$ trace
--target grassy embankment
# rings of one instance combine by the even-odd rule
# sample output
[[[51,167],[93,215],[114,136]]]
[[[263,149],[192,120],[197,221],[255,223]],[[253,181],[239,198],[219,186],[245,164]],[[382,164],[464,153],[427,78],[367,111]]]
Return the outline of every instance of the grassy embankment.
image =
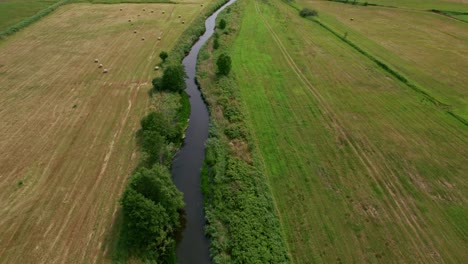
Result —
[[[241,25],[232,42],[224,43],[233,61],[234,82],[214,84],[212,60],[208,58],[200,66],[199,81],[210,105],[221,105],[211,110],[213,117],[225,116],[222,105],[233,106],[230,87],[238,87],[239,93],[233,95],[240,102],[239,115],[244,116],[250,145],[240,144],[233,140],[225,152],[243,157],[246,149],[258,149],[257,157],[265,167],[265,171],[274,196],[293,261],[298,263],[365,262],[398,260],[404,262],[459,262],[466,258],[465,252],[467,223],[466,192],[467,127],[461,122],[427,101],[426,96],[411,89],[398,78],[317,23],[299,17],[296,10],[279,1],[240,1],[247,6],[241,20]],[[228,236],[232,231],[218,221],[211,224],[215,229],[225,231],[214,241],[220,241],[221,249],[230,247]],[[217,159],[222,148],[213,143],[207,156],[209,162]],[[234,178],[231,190],[241,190],[238,178]],[[209,173],[217,172],[216,164],[224,164],[215,162]],[[451,89],[446,91],[448,97],[459,90]],[[442,60],[439,65],[446,68],[448,63]],[[220,90],[211,90],[204,87],[220,87]],[[225,121],[223,128],[230,127],[229,122]]]
[[[211,240],[210,250],[214,263],[289,263],[289,257],[268,182],[264,174],[262,161],[258,154],[258,150],[254,145],[245,123],[239,92],[234,75],[222,76],[217,75],[214,63],[219,56],[229,48],[231,41],[238,35],[242,14],[246,8],[246,1],[239,1],[221,13],[217,19],[218,23],[222,19],[227,22],[227,26],[223,29],[217,27],[214,38],[201,50],[197,72],[197,79],[210,110],[210,135],[207,144],[207,151],[202,176],[202,187],[205,198],[205,212],[208,223],[207,228],[207,233]],[[216,41],[218,48],[212,47]]]
[[[0,205],[2,217],[0,221],[0,263],[27,263],[110,262],[120,220],[119,201],[130,173],[139,162],[135,134],[140,126],[140,120],[150,109],[171,111],[180,107],[180,96],[168,94],[147,98],[155,72],[153,68],[159,61],[158,54],[163,50],[172,50],[182,33],[208,6],[208,0],[203,8],[199,4],[142,4],[100,5],[81,3],[62,6],[50,15],[0,42],[0,103],[3,107],[0,111],[0,165]],[[109,72],[103,75],[103,68],[108,68]],[[100,63],[93,63],[96,57]],[[151,8],[158,12],[150,13]]]

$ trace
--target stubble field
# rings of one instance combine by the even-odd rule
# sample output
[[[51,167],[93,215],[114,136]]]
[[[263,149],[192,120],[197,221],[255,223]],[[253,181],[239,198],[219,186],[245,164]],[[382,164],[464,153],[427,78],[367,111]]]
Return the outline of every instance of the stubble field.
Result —
[[[111,250],[115,241],[113,228],[117,217],[118,201],[128,176],[138,160],[134,134],[139,127],[139,120],[148,110],[148,92],[151,86],[151,80],[156,74],[152,68],[159,62],[158,53],[163,50],[169,51],[179,36],[203,8],[199,3],[177,4],[125,4],[113,5],[73,4],[65,5],[41,20],[0,43],[0,175],[0,263],[91,263],[111,261]],[[93,63],[97,57],[100,63]],[[102,62],[103,68],[97,68]],[[103,73],[104,67],[109,73]]]

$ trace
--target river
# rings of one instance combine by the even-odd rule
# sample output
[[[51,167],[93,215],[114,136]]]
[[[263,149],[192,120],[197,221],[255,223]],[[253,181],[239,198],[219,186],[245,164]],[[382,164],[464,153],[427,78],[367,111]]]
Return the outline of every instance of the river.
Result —
[[[211,263],[209,252],[209,241],[206,237],[204,232],[205,220],[203,208],[203,197],[201,191],[201,169],[205,155],[205,143],[208,137],[209,118],[209,114],[198,87],[195,81],[197,58],[201,48],[214,33],[215,23],[217,15],[225,8],[237,0],[230,0],[205,20],[205,25],[206,31],[192,47],[189,54],[182,60],[187,76],[186,81],[187,87],[186,91],[190,98],[191,111],[190,118],[186,132],[183,146],[177,154],[172,164],[172,173],[174,182],[177,187],[184,194],[185,208],[184,206],[186,222],[185,228],[182,232],[182,236],[177,246],[177,262],[181,264],[190,263],[196,264]]]

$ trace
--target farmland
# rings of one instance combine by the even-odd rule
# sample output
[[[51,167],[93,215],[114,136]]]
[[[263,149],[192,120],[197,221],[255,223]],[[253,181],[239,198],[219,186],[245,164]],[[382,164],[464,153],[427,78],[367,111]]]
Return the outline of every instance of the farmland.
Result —
[[[368,0],[366,1],[360,0],[359,3],[364,3],[366,2],[370,4],[375,4],[383,6],[402,8],[410,9],[423,10],[428,10],[432,9],[448,11],[468,11],[467,2],[464,0],[413,0],[409,1],[401,0]],[[348,1],[351,3],[352,1]]]
[[[232,58],[234,86],[239,88],[238,96],[252,145],[260,151],[252,153],[254,162],[259,159],[272,192],[292,261],[296,263],[364,263],[368,262],[433,263],[459,263],[466,259],[467,214],[466,199],[467,188],[468,130],[465,124],[428,100],[427,96],[412,89],[397,77],[332,33],[321,24],[300,17],[296,9],[282,1],[241,1],[242,15],[239,24],[227,26],[238,29],[234,37],[220,37],[219,43]],[[374,10],[383,21],[374,21],[360,27],[346,27],[348,38],[371,54],[425,88],[428,94],[453,105],[455,113],[466,115],[466,80],[462,70],[467,67],[466,52],[466,27],[458,21],[434,14],[419,13],[407,10],[401,13],[402,19],[413,21],[414,26],[434,34],[435,41],[424,37],[414,28],[388,22],[386,12],[398,12],[380,8]],[[308,6],[319,10],[319,20],[337,30],[338,21],[350,18],[346,15],[339,19],[341,12],[353,12],[354,6],[337,3],[307,2]],[[212,109],[212,116],[223,129],[222,110],[215,107],[229,91],[212,91],[213,87],[228,83],[210,84],[208,78],[201,83]],[[429,27],[428,19],[439,24],[456,37],[447,41]],[[409,44],[418,41],[416,45],[385,45],[385,36],[394,41],[409,37]],[[235,140],[231,140],[229,151],[243,156],[245,149]],[[202,66],[201,79],[214,71],[207,58]],[[371,16],[371,12],[360,8],[352,17]],[[391,27],[399,27],[401,32],[393,31],[377,36],[378,27],[385,32]],[[425,77],[431,82],[440,82],[435,85],[425,85]],[[233,186],[243,186],[240,176]]]
[[[342,35],[346,34],[346,38],[376,57],[384,61],[390,66],[397,70],[432,96],[447,105],[451,110],[468,120],[468,92],[466,88],[468,76],[464,73],[468,56],[466,45],[468,41],[468,24],[445,16],[425,11],[394,8],[357,6],[325,1],[303,1],[304,5],[316,9],[320,12],[320,20],[337,32]],[[451,63],[440,63],[445,60]]]
[[[175,99],[157,96],[151,103],[148,96],[152,78],[156,75],[153,67],[161,61],[158,57],[159,51],[172,49],[180,35],[203,9],[199,4],[129,4],[107,5],[81,3],[64,5],[45,18],[0,42],[0,143],[0,249],[0,263],[83,263],[110,262],[115,242],[116,228],[119,222],[118,203],[128,176],[137,163],[138,153],[135,142],[135,133],[140,125],[140,118],[151,108],[164,109]],[[108,69],[108,73],[103,73],[103,69]]]

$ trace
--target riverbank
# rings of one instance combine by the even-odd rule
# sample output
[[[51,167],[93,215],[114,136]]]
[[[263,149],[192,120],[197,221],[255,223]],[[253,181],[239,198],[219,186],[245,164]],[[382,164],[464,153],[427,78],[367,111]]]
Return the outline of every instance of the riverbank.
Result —
[[[171,100],[162,103],[152,104],[151,111],[141,122],[141,128],[137,135],[138,141],[142,152],[139,165],[132,174],[121,201],[123,214],[119,241],[113,258],[116,263],[126,262],[130,259],[138,259],[142,261],[154,261],[168,263],[181,263],[196,259],[204,259],[200,263],[209,263],[208,242],[204,234],[204,220],[202,204],[186,197],[198,193],[200,202],[202,201],[200,188],[195,186],[197,182],[191,174],[199,172],[202,165],[204,154],[204,139],[192,138],[194,126],[186,120],[196,120],[197,114],[188,116],[192,113],[197,113],[195,105],[204,105],[199,94],[199,104],[194,99],[194,92],[198,92],[194,79],[194,73],[197,53],[193,60],[192,78],[185,80],[189,97],[183,90],[178,92],[172,87],[157,87],[164,81],[169,69],[177,69],[180,65],[181,58],[188,52],[199,37],[204,31],[203,24],[205,16],[210,14],[221,6],[225,0],[215,2],[193,21],[188,29],[183,33],[174,47],[169,54],[169,60],[159,65],[164,72],[163,77],[157,77],[153,82],[154,87],[150,94],[152,102],[167,98]],[[186,151],[190,154],[194,142],[197,148],[198,171],[196,167],[197,161],[189,157],[183,158]],[[196,252],[191,248],[184,247],[187,241],[192,242],[194,238],[199,239],[194,243],[206,249],[200,248]],[[206,121],[205,130],[207,136],[208,124],[208,115],[205,108]],[[196,215],[198,224],[194,228],[192,224],[194,219],[191,215]],[[173,181],[167,181],[170,167]],[[184,192],[185,202],[185,207],[180,190]],[[185,70],[190,71],[188,65],[184,62]],[[193,213],[193,208],[199,208],[197,213]],[[184,82],[183,76],[177,82]],[[153,107],[156,105],[163,106],[158,108]],[[176,85],[171,80],[169,84]],[[183,145],[179,153],[177,150]],[[194,230],[197,235],[193,236]]]
[[[203,48],[198,59],[197,77],[202,93],[208,105],[210,113],[210,134],[207,143],[206,156],[202,176],[202,184],[207,222],[207,233],[211,240],[210,251],[214,263],[289,263],[290,259],[267,179],[263,171],[263,165],[245,122],[245,112],[238,94],[235,72],[231,72],[228,76],[219,77],[216,73],[216,59],[223,53],[229,50],[238,31],[241,18],[246,5],[245,1],[240,0],[218,16],[218,24],[221,19],[226,21],[227,26],[223,29],[217,28],[214,37]]]

